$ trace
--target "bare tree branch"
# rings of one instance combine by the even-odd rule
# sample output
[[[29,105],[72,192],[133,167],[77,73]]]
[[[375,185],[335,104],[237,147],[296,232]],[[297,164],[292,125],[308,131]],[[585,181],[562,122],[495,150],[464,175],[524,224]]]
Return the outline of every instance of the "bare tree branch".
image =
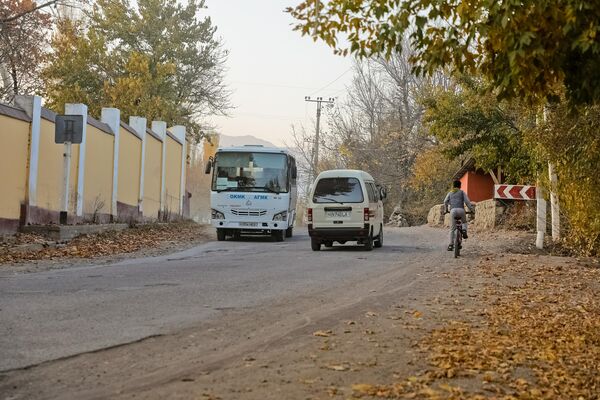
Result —
[[[53,5],[57,3],[58,3],[59,0],[51,0],[47,2],[32,8],[33,9],[27,10],[7,18],[1,19],[0,20],[0,24],[6,24],[14,21],[29,14],[39,10]]]

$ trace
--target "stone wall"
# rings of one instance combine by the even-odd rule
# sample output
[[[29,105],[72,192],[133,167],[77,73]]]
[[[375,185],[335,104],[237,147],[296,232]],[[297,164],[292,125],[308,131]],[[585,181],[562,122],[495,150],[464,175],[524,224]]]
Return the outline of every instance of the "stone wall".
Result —
[[[475,218],[472,222],[469,214],[468,216],[469,222],[479,229],[492,229],[500,223],[502,216],[506,212],[506,207],[494,199],[477,202]],[[450,214],[443,214],[443,203],[432,207],[429,212],[428,217],[428,225],[436,227],[450,227]]]
[[[484,201],[478,202],[476,206],[476,216],[474,222],[474,226],[480,229],[492,229],[498,226],[502,216],[506,210],[505,206],[496,200],[491,199]]]
[[[436,205],[431,208],[428,214],[427,221],[429,226],[437,226],[439,227],[444,226],[443,203],[442,204]]]

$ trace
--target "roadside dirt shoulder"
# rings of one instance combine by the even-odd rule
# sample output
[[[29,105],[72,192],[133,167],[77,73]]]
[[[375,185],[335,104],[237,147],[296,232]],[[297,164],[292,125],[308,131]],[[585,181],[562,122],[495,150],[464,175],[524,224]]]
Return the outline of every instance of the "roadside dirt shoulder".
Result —
[[[210,227],[189,221],[164,224],[150,224],[140,225],[121,231],[116,231],[90,235],[83,235],[65,243],[59,244],[49,242],[41,236],[29,234],[18,234],[13,242],[0,244],[0,272],[18,273],[37,272],[47,270],[63,268],[74,265],[111,263],[125,259],[163,255],[189,248],[211,239],[214,235]]]

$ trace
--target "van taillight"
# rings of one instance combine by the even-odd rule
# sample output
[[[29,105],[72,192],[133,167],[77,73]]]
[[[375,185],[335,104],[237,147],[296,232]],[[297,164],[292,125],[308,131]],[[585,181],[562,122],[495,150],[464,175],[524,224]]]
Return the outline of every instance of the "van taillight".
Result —
[[[312,222],[313,220],[313,210],[312,208],[308,208],[307,210],[307,214],[308,222]]]
[[[369,208],[364,208],[364,222],[369,221]]]

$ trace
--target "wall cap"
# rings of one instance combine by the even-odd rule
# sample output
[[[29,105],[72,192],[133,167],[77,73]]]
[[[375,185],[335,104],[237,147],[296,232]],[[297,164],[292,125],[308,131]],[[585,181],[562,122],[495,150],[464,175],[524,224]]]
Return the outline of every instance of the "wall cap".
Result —
[[[140,139],[143,139],[141,135],[134,129],[128,124],[122,121],[120,121],[120,127],[121,127],[130,133],[131,133]]]
[[[94,118],[88,115],[88,125],[90,125],[104,132],[113,136],[114,136],[114,132],[112,130],[109,125]]]
[[[31,119],[24,110],[21,109],[13,106],[1,103],[0,104],[0,115],[3,115],[17,119],[28,122],[31,122]]]

